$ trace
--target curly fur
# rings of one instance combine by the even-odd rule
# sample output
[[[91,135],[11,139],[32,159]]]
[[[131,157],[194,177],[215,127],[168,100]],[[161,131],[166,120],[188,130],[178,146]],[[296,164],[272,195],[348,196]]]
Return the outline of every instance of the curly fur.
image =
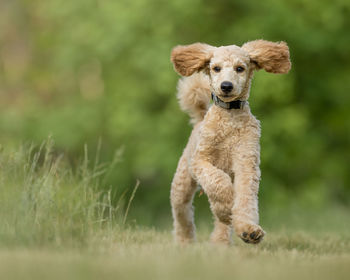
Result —
[[[177,86],[178,93],[177,95],[181,109],[188,113],[191,118],[191,123],[194,124],[202,120],[208,110],[211,97],[210,86],[208,76],[202,73],[198,73],[186,78],[180,79]]]
[[[212,52],[214,48],[209,45],[200,43],[196,43],[191,45],[185,46],[178,46],[173,49],[171,56],[171,60],[173,63],[176,70],[180,75],[185,76],[191,76],[194,72],[199,71],[205,68],[209,62],[212,56]]]
[[[190,114],[194,126],[187,145],[180,159],[171,187],[171,202],[174,221],[174,229],[176,240],[182,243],[190,242],[195,240],[195,227],[194,223],[192,201],[198,185],[202,187],[208,197],[215,220],[214,230],[211,236],[213,242],[230,244],[231,240],[231,229],[247,243],[260,243],[265,233],[259,225],[258,204],[258,194],[260,175],[260,147],[259,143],[260,135],[260,123],[250,112],[249,104],[238,110],[227,110],[217,106],[209,106],[211,91],[224,101],[241,100],[248,100],[253,71],[262,68],[269,72],[276,73],[287,73],[290,68],[289,51],[287,46],[284,42],[276,43],[260,40],[245,43],[241,48],[235,45],[218,48],[199,43],[186,46],[175,47],[172,52],[171,57],[175,69],[181,76],[188,76],[181,79],[178,85],[178,97],[181,108]],[[233,85],[232,93],[226,94],[220,90],[220,86],[223,81],[230,81]],[[243,67],[244,71],[238,72],[236,67]],[[220,67],[220,71],[215,71],[215,67]]]
[[[273,73],[279,73],[283,74],[288,73],[291,67],[289,56],[289,50],[287,44],[283,42],[276,43],[262,40],[256,40],[244,44],[241,48],[248,52],[252,60],[256,63],[259,68],[263,68],[265,71]]]

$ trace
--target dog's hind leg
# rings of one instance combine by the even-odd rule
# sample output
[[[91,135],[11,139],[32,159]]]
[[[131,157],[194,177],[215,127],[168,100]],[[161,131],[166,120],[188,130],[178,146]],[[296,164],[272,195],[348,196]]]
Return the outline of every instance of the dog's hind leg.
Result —
[[[180,243],[187,243],[195,241],[195,226],[194,222],[192,201],[196,190],[197,185],[196,184],[188,170],[188,165],[184,154],[181,156],[175,175],[172,182],[171,189],[171,199],[172,213],[174,221],[174,228],[175,240]]]
[[[220,243],[229,245],[231,244],[231,240],[232,228],[231,226],[223,223],[219,221],[217,217],[215,219],[214,225],[214,229],[211,235],[211,242],[216,243]]]

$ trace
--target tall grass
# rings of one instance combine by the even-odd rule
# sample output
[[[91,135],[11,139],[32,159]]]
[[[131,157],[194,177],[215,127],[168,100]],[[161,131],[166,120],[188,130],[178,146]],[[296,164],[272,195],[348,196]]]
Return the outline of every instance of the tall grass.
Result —
[[[97,154],[93,164],[89,162],[87,150],[85,146],[85,156],[77,168],[73,171],[64,155],[55,153],[53,147],[53,142],[50,138],[39,147],[31,145],[23,145],[17,150],[9,151],[1,148],[0,156],[0,245],[5,246],[17,245],[36,246],[81,246],[95,238],[112,238],[124,224],[126,219],[123,202],[124,194],[120,194],[119,201],[116,205],[112,205],[112,188],[102,187],[104,177],[113,170],[118,159],[118,153],[111,164],[100,164]]]
[[[99,164],[98,155],[90,162],[85,146],[85,155],[77,168],[71,168],[64,156],[54,152],[52,140],[48,140],[39,147],[24,145],[17,150],[0,150],[0,277],[7,280],[30,279],[142,279],[257,279],[348,279],[350,274],[350,242],[348,210],[337,217],[321,214],[306,216],[312,226],[318,218],[327,226],[327,231],[318,231],[319,227],[297,230],[291,226],[279,231],[270,230],[262,243],[256,246],[244,243],[234,236],[235,245],[231,247],[214,246],[208,243],[209,231],[202,229],[198,231],[198,243],[183,247],[174,245],[170,227],[164,233],[153,229],[125,227],[127,215],[138,186],[134,188],[128,202],[124,203],[125,195],[121,193],[116,199],[112,194],[112,187],[106,187],[104,178],[113,171],[118,159],[118,153],[111,164]],[[275,214],[271,219],[280,224],[282,219],[288,221],[287,216],[277,219]]]

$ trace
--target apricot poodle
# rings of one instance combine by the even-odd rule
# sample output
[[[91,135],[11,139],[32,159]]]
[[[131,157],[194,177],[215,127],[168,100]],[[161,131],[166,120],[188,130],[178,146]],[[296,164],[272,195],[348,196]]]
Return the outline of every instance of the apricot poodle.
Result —
[[[193,125],[193,129],[187,145],[179,161],[177,169],[171,185],[171,200],[175,238],[180,244],[195,241],[195,230],[192,201],[198,185],[203,189],[209,200],[211,209],[215,218],[215,226],[211,238],[211,242],[231,244],[231,227],[244,242],[256,244],[261,241],[265,233],[259,225],[258,200],[258,193],[260,177],[259,165],[260,161],[260,123],[252,114],[249,107],[248,99],[254,70],[263,69],[268,72],[275,73],[287,73],[291,67],[288,46],[283,42],[276,43],[263,40],[258,40],[245,43],[242,47],[236,45],[216,47],[200,43],[184,46],[177,46],[172,50],[171,59],[175,69],[183,78],[178,81],[178,97],[181,108],[189,113]],[[209,105],[212,98],[214,105]]]

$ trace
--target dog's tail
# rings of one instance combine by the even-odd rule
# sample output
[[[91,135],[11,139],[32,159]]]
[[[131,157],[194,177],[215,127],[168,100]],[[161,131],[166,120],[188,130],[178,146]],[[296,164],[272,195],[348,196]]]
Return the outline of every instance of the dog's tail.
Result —
[[[178,98],[181,109],[189,114],[191,118],[191,123],[195,124],[201,121],[204,117],[209,107],[211,96],[210,85],[208,76],[203,73],[199,72],[191,75],[191,76],[183,78],[179,80],[177,90],[178,88],[177,98]]]

